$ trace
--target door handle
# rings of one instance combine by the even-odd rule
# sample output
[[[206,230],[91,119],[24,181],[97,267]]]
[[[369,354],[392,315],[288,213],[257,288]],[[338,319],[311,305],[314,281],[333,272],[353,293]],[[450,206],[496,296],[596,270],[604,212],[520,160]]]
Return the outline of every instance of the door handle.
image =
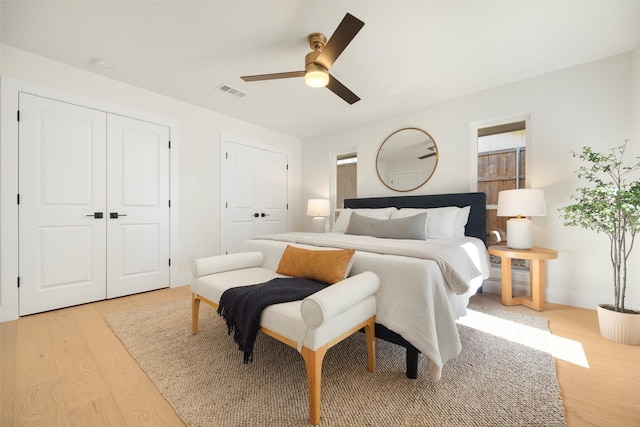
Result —
[[[260,216],[260,214],[258,213],[254,213],[254,215],[252,216],[256,217],[256,218]]]
[[[96,212],[93,214],[89,214],[85,216],[89,217],[93,217],[97,219],[102,219],[103,217],[103,213],[101,212]]]
[[[121,214],[117,212],[111,212],[110,215],[110,219],[116,219],[122,216],[127,216],[127,214]]]
[[[269,214],[263,213],[262,212],[260,216],[262,217],[266,217],[271,215]]]

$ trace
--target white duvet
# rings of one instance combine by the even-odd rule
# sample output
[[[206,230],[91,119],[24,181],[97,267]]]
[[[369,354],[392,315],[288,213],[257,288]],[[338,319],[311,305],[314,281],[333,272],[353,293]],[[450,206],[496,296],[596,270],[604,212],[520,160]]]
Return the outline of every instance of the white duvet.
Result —
[[[356,248],[351,275],[366,271],[373,271],[380,279],[380,287],[376,295],[377,307],[376,322],[399,334],[427,357],[430,378],[434,381],[440,380],[444,363],[460,354],[461,346],[455,322],[456,318],[465,315],[469,297],[474,294],[489,275],[489,261],[486,249],[481,240],[469,237],[453,240],[429,240],[425,241],[386,239],[337,233],[307,233],[297,232],[263,236],[243,243],[241,251],[261,251],[265,258],[265,267],[276,269],[283,251],[288,243],[301,247]]]

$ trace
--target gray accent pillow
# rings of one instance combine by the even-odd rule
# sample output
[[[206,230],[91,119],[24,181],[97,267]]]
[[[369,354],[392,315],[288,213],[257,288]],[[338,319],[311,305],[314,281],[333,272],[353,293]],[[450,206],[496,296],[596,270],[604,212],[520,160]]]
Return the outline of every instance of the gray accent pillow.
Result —
[[[427,212],[404,218],[382,220],[363,216],[353,212],[351,215],[347,229],[344,234],[365,235],[382,238],[425,240],[426,236],[426,230]]]

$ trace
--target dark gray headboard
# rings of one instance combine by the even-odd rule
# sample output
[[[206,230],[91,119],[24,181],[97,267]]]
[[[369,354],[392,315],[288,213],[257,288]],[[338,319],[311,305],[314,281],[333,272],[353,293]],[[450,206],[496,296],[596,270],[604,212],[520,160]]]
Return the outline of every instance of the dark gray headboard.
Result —
[[[469,220],[465,228],[465,235],[481,239],[486,244],[486,194],[477,192],[475,193],[461,193],[406,196],[390,197],[345,199],[344,204],[345,208],[380,208],[387,207],[408,208],[428,208],[450,206],[457,206],[459,207],[470,206]]]

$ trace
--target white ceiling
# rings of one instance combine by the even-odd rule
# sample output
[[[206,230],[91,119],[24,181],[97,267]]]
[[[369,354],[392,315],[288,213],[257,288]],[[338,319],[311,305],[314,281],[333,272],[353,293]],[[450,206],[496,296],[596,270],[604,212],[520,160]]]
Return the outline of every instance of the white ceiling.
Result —
[[[531,1],[467,1],[200,1],[1,1],[1,40],[3,43],[236,118],[305,138],[508,83],[635,49],[640,39],[640,1]],[[329,38],[347,11],[365,22],[364,27],[331,68],[332,74],[363,99],[351,106],[326,89],[307,88],[301,78],[246,83],[239,76],[304,70],[304,56],[310,51],[305,37],[312,32],[324,32]],[[223,83],[249,93],[240,98],[215,90]],[[114,64],[109,72],[91,65],[93,58],[106,58]]]

